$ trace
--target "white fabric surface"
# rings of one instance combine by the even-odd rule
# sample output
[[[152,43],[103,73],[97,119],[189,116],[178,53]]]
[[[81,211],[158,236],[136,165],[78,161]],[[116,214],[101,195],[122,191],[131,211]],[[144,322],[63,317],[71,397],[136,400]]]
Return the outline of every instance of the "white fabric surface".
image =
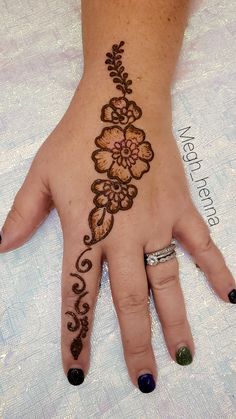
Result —
[[[158,365],[159,375],[156,390],[148,395],[143,394],[130,383],[124,360],[119,328],[111,297],[107,271],[105,266],[92,337],[90,371],[82,386],[76,387],[69,385],[62,369],[60,350],[60,281],[62,250],[62,236],[57,214],[53,210],[48,219],[31,240],[19,249],[0,256],[1,285],[0,304],[1,330],[0,417],[4,419],[75,418],[82,419],[93,418],[158,419],[235,418],[236,384],[236,358],[235,333],[236,307],[223,302],[213,293],[204,276],[194,265],[189,255],[179,247],[177,252],[180,265],[180,277],[196,347],[196,353],[193,363],[186,367],[178,366],[170,357],[165,346],[159,322],[152,302],[151,309],[153,324],[153,345]],[[82,58],[80,2],[76,0],[0,0],[0,94],[0,222],[3,223],[6,215],[38,148],[65,112],[82,71]],[[235,176],[235,63],[236,5],[234,1],[206,0],[197,3],[186,32],[185,41],[177,71],[177,81],[173,89],[174,117],[174,132],[182,155],[184,155],[179,130],[191,125],[189,132],[194,138],[195,149],[202,166],[198,177],[208,176],[207,184],[220,224],[211,227],[212,236],[223,253],[232,273],[236,273],[235,247],[236,243]],[[191,180],[188,163],[184,163],[193,199],[207,222],[207,214],[195,182]]]

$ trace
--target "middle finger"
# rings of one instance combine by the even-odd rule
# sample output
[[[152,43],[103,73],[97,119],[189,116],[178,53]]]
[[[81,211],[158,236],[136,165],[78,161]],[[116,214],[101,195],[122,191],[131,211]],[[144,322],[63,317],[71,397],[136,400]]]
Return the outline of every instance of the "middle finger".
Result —
[[[132,243],[125,242],[114,250],[110,245],[106,252],[108,261],[112,296],[118,317],[120,327],[125,359],[131,380],[136,387],[138,385],[140,390],[145,393],[153,391],[155,387],[156,375],[156,366],[155,359],[151,342],[151,325],[149,309],[149,305],[148,284],[143,259],[143,248],[134,248]]]

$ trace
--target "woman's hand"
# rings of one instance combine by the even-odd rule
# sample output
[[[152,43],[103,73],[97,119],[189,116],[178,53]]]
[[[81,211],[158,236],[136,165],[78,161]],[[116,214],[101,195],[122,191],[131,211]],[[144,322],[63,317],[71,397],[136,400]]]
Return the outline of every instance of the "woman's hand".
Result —
[[[236,302],[235,283],[221,253],[212,240],[209,229],[192,202],[178,149],[171,130],[171,116],[168,97],[158,97],[159,106],[153,106],[157,98],[143,95],[131,96],[137,106],[135,116],[130,112],[131,121],[108,121],[118,115],[111,116],[109,101],[114,95],[114,87],[110,81],[104,84],[95,83],[93,78],[84,76],[64,117],[38,151],[23,185],[17,194],[2,230],[1,253],[20,246],[28,239],[53,207],[57,208],[63,230],[64,248],[62,275],[61,346],[64,370],[72,384],[80,384],[89,370],[90,342],[94,310],[98,292],[101,273],[101,263],[105,258],[108,262],[112,295],[119,321],[125,359],[132,382],[145,393],[154,390],[157,376],[155,359],[151,342],[151,329],[148,300],[150,286],[170,356],[183,366],[190,363],[194,354],[194,344],[186,314],[183,296],[179,280],[178,262],[176,258],[155,266],[144,266],[144,253],[160,249],[168,245],[173,236],[183,245],[206,276],[218,296],[227,302]],[[102,122],[99,117],[102,107],[103,111]]]

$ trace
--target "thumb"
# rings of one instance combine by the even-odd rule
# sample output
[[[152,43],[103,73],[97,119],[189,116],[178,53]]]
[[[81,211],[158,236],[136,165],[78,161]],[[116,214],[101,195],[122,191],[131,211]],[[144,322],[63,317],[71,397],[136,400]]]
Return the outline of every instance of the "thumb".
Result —
[[[22,186],[16,195],[11,209],[8,214],[1,231],[0,246],[0,252],[12,250],[20,246],[31,237],[41,222],[46,218],[53,206],[51,195],[48,188],[42,178],[40,166],[38,163],[37,159],[34,159]]]

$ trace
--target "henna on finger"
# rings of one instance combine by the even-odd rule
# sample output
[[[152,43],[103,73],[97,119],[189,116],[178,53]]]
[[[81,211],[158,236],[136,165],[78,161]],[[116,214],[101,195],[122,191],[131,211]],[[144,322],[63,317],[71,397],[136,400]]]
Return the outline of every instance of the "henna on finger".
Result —
[[[107,177],[103,179],[97,179],[91,184],[91,189],[95,196],[93,202],[95,206],[89,213],[88,220],[90,234],[84,236],[83,242],[87,247],[78,257],[75,264],[76,272],[69,274],[80,281],[72,284],[72,291],[78,296],[74,304],[74,311],[68,311],[64,314],[70,315],[75,323],[67,322],[67,329],[73,333],[79,330],[79,334],[73,339],[70,348],[73,357],[76,361],[83,348],[82,340],[86,337],[89,327],[87,312],[91,309],[88,303],[82,303],[82,299],[88,294],[84,277],[80,275],[87,273],[93,267],[90,259],[83,258],[85,252],[90,251],[92,246],[105,238],[111,231],[114,224],[114,215],[119,211],[125,211],[132,207],[134,198],[137,196],[138,190],[136,186],[130,183],[133,179],[138,180],[142,178],[143,174],[150,170],[149,162],[153,159],[154,155],[151,145],[146,139],[145,132],[132,124],[142,116],[142,109],[132,100],[128,100],[126,96],[132,93],[131,85],[132,83],[121,61],[123,52],[124,41],[112,46],[112,51],[107,53],[105,63],[108,67],[109,74],[117,88],[123,95],[112,99],[101,108],[101,121],[114,124],[104,128],[99,136],[95,138],[96,150],[92,153],[95,169],[98,173],[106,173]]]
[[[87,314],[90,308],[89,304],[86,302],[82,303],[83,310],[80,309],[81,300],[84,296],[88,294],[88,291],[85,291],[86,285],[84,278],[79,274],[86,273],[92,268],[92,264],[91,260],[84,258],[83,260],[84,253],[91,250],[91,248],[87,248],[80,254],[76,261],[75,266],[77,273],[71,273],[70,275],[77,278],[81,282],[79,283],[77,282],[72,285],[72,291],[79,296],[75,301],[74,306],[75,312],[70,311],[64,312],[73,318],[74,324],[71,322],[67,322],[67,329],[72,332],[78,331],[79,329],[79,334],[74,338],[70,346],[70,349],[74,359],[77,360],[79,355],[81,352],[83,347],[82,338],[86,337],[88,330],[88,319]],[[79,319],[78,314],[83,316]]]

